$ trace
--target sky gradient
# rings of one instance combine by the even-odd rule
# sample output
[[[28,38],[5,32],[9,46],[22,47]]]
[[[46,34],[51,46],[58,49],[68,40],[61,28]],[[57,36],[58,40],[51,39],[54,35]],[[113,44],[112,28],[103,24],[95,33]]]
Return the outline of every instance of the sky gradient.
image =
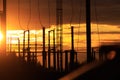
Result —
[[[42,39],[42,34],[40,29],[44,26],[45,28],[46,26],[47,31],[50,29],[54,29],[56,22],[56,0],[31,0],[31,7],[30,4],[29,0],[7,0],[7,30],[12,30],[7,32],[8,34],[8,36],[18,37],[18,35],[21,39],[22,42],[23,30],[25,30],[29,29],[32,30],[40,30],[40,31],[38,31],[38,38],[40,44]],[[91,23],[92,29],[92,46],[97,46],[99,45],[99,41],[104,42],[115,42],[115,41],[119,42],[120,34],[120,22],[119,24],[120,18],[120,0],[91,0],[91,17],[92,25]],[[63,24],[64,32],[69,33],[70,33],[70,25],[74,26],[75,28],[75,42],[80,42],[80,44],[75,44],[76,46],[79,45],[83,47],[84,46],[85,48],[86,44],[86,39],[85,32],[86,34],[85,15],[85,0],[63,0]],[[70,45],[71,40],[70,35],[66,34],[63,35],[65,35],[64,40],[64,45],[70,48],[69,43]],[[34,31],[31,34],[31,38],[34,42]],[[2,10],[2,0],[0,0],[0,10]],[[17,32],[14,30],[22,30]],[[42,26],[40,25],[42,24],[43,26]]]
[[[28,27],[30,29],[36,29],[34,28],[40,29],[41,27],[39,23],[39,15],[40,13],[40,18],[42,25],[46,26],[44,27],[49,27],[49,21],[50,23],[50,25],[56,24],[56,1],[54,0],[39,0],[39,4],[38,5],[38,0],[31,0],[31,6],[30,8],[29,3],[30,0],[19,0],[20,1],[19,5],[20,3],[19,9],[20,13],[18,15],[18,0],[11,0],[7,0],[7,29],[26,29]],[[94,23],[109,25],[117,25],[119,27],[120,23],[119,25],[120,4],[120,1],[118,0],[91,0],[91,21]],[[85,23],[85,0],[63,0],[63,23],[66,24],[70,24],[70,21],[72,17],[71,25],[72,24]],[[27,27],[27,25],[30,17],[31,21],[30,19],[30,23]],[[1,5],[1,1],[3,0],[0,0],[0,3]],[[38,9],[39,6],[39,11]],[[18,18],[19,15],[19,20]],[[20,25],[19,23],[20,20]],[[20,26],[21,23],[21,28]],[[31,11],[29,10],[31,9]],[[29,13],[31,12],[31,14]],[[50,20],[49,19],[50,17]]]

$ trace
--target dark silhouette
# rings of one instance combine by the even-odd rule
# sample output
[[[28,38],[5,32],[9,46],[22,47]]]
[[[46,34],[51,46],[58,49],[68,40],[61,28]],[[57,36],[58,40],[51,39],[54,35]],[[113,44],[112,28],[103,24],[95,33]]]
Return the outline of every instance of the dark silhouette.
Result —
[[[105,57],[104,58],[104,59],[102,58],[103,64],[95,68],[88,71],[82,75],[81,75],[74,80],[119,80],[120,78],[120,45],[104,45],[100,47],[99,50],[101,57]]]

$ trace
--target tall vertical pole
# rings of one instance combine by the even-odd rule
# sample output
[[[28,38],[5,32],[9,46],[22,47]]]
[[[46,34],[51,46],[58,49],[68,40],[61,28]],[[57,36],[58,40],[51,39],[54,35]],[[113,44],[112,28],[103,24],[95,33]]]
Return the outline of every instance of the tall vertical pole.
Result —
[[[18,52],[20,58],[20,39],[18,37]]]
[[[48,31],[48,68],[50,68],[50,61],[51,63],[50,56],[50,52],[51,54],[50,49],[50,31]]]
[[[30,51],[30,31],[28,29],[28,49],[27,47],[28,59],[27,59],[29,63],[31,59],[31,58],[30,54],[31,56]]]
[[[42,51],[43,59],[43,67],[46,67],[46,57],[45,44],[45,27],[43,27],[43,53]]]
[[[34,57],[34,61],[37,62],[37,33],[35,33],[35,53],[33,57]]]
[[[71,50],[74,50],[74,29],[72,25],[71,28]]]
[[[28,49],[30,49],[30,31],[28,29]]]
[[[3,38],[1,42],[2,50],[1,52],[5,54],[6,54],[6,0],[3,0],[3,12],[1,18],[2,20],[1,27],[2,25],[1,30],[2,35],[3,33]]]
[[[10,54],[12,51],[12,37],[10,37]]]
[[[91,9],[90,4],[90,0],[86,0],[86,29],[87,39],[86,37],[87,41],[87,62],[91,62],[91,16],[90,18],[91,14],[90,7]]]
[[[23,37],[23,59],[25,59],[25,32],[24,30]]]
[[[71,69],[73,69],[74,63],[74,36],[73,25],[71,28],[71,47],[70,60],[70,65]]]
[[[56,57],[55,44],[55,30],[53,30],[53,48],[54,60],[53,58],[54,62],[54,68],[56,71]]]
[[[57,28],[56,32],[57,44],[57,51],[60,55],[60,71],[62,71],[63,64],[62,66],[62,64],[63,60],[62,62],[63,54],[62,56],[63,48],[63,43],[62,45],[63,41],[62,42],[63,35],[62,37],[63,31],[62,27],[63,21],[63,14],[62,10],[63,12],[62,7],[62,0],[56,0],[56,22]]]

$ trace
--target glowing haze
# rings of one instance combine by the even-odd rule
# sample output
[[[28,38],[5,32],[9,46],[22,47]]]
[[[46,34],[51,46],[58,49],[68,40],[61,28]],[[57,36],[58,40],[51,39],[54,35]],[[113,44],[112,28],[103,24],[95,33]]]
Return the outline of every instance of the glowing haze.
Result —
[[[120,28],[117,27],[119,26],[106,25],[102,25],[92,24],[92,47],[96,47],[105,42],[106,43],[108,43],[119,42],[120,32],[119,33],[120,29]],[[74,43],[76,44],[74,44],[76,48],[77,49],[81,47],[86,47],[86,31],[85,24],[73,24],[74,28]],[[64,24],[63,27],[63,37],[64,49],[70,49],[71,47],[71,36],[70,32],[71,34],[70,25],[68,24]],[[42,29],[40,30],[30,30],[30,43],[33,44],[35,43],[35,33],[37,36],[37,43],[42,45]],[[22,45],[23,37],[23,30],[8,30],[7,32],[7,36],[10,37],[16,38],[20,38],[20,41]],[[52,25],[50,28],[46,28],[46,45],[48,42],[48,31],[51,30],[55,29],[55,25]],[[17,44],[17,42],[18,44],[17,39],[13,39],[12,42],[13,44]],[[53,36],[51,34],[51,40]],[[52,43],[52,40],[51,41]]]

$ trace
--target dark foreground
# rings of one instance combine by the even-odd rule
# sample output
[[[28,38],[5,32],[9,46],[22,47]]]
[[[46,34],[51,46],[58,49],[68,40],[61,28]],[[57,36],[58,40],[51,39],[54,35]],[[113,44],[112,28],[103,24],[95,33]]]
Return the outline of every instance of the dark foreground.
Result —
[[[114,60],[112,61],[107,61],[105,62],[101,65],[93,69],[92,69],[81,75],[80,75],[73,80],[120,80],[120,62]]]
[[[51,68],[52,69],[43,68],[39,63],[31,62],[29,63],[20,58],[15,56],[16,55],[12,55],[6,56],[0,55],[0,80],[56,80],[63,76],[67,74],[66,72],[62,72],[56,71]]]

